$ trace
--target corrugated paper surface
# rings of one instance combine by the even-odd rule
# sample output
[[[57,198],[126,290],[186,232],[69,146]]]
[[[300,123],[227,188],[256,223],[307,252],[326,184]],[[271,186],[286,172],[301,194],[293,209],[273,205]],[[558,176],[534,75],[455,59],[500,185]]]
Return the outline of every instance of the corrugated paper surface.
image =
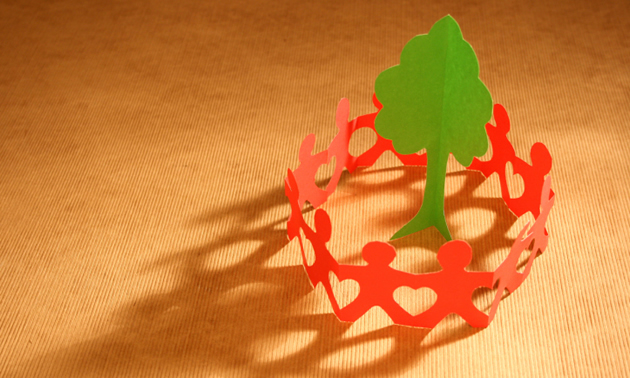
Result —
[[[630,369],[629,145],[630,141],[630,7],[627,1],[578,2],[562,1],[440,1],[322,2],[264,1],[4,1],[0,11],[0,375],[22,377],[89,376],[262,376],[496,376],[624,376]],[[450,12],[477,53],[481,75],[497,103],[504,104],[512,120],[511,139],[519,156],[529,159],[529,149],[537,140],[546,143],[553,157],[552,186],[557,195],[548,226],[551,237],[547,251],[536,260],[530,277],[518,291],[502,300],[495,322],[478,331],[451,315],[432,331],[395,326],[380,309],[373,309],[353,325],[336,320],[321,288],[312,289],[301,265],[297,241],[287,241],[285,224],[289,211],[283,183],[287,168],[297,168],[299,144],[308,133],[317,133],[317,150],[324,149],[335,134],[335,109],[340,97],[349,98],[352,118],[375,110],[370,100],[378,73],[397,63],[404,43]],[[372,168],[344,175],[335,195],[324,205],[334,223],[330,249],[343,262],[361,264],[360,249],[368,240],[385,240],[417,212],[422,196],[421,168],[403,168],[388,154]],[[473,270],[495,269],[526,219],[516,220],[498,198],[498,182],[456,172],[462,169],[451,161],[447,182],[446,217],[455,236],[473,245]],[[439,234],[429,231],[395,242],[399,255],[392,266],[417,273],[439,269],[434,255],[441,242]],[[359,132],[350,149],[366,149],[375,136]],[[493,293],[482,292],[474,298],[480,308],[487,307]],[[424,296],[400,299],[409,305],[421,306]],[[351,286],[339,298],[351,300]]]

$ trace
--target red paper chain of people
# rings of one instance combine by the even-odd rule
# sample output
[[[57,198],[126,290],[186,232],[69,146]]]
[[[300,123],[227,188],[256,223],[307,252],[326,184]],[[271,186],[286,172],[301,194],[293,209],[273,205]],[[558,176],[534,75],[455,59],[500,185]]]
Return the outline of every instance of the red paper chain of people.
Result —
[[[340,265],[326,247],[333,231],[329,215],[322,209],[316,209],[314,230],[306,223],[302,215],[302,207],[307,200],[315,209],[326,201],[336,188],[344,167],[351,173],[358,167],[370,167],[386,151],[392,151],[404,165],[426,165],[426,154],[401,155],[394,150],[392,142],[378,135],[374,146],[356,158],[349,153],[350,138],[356,130],[366,127],[374,129],[374,120],[381,106],[374,95],[373,99],[378,111],[349,120],[349,101],[343,98],[337,107],[336,122],[339,131],[327,149],[314,155],[315,135],[311,134],[304,139],[299,152],[300,166],[294,171],[288,170],[288,176],[285,180],[285,193],[291,202],[291,212],[287,225],[289,240],[298,237],[302,252],[303,263],[313,288],[321,283],[325,289],[337,317],[343,321],[355,321],[375,305],[381,307],[397,325],[432,328],[448,315],[455,312],[473,327],[487,327],[494,317],[504,290],[514,292],[529,275],[535,257],[546,249],[548,240],[545,224],[556,197],[550,187],[551,178],[547,175],[551,168],[551,157],[546,147],[540,142],[531,147],[531,165],[516,156],[514,149],[507,137],[511,123],[503,106],[495,104],[493,113],[497,126],[488,123],[485,127],[494,151],[490,161],[481,161],[475,158],[467,169],[480,171],[486,178],[496,172],[500,178],[502,198],[516,217],[531,212],[536,219],[532,226],[526,225],[516,239],[507,257],[494,272],[470,272],[465,269],[472,260],[472,249],[467,242],[458,239],[446,243],[438,250],[437,259],[443,270],[438,272],[413,274],[397,270],[389,266],[396,257],[394,246],[384,242],[370,242],[363,247],[362,256],[368,265]],[[409,314],[394,299],[394,291],[403,286],[418,289],[427,286],[437,294],[437,300],[428,310],[416,315]],[[351,279],[359,283],[360,291],[356,299],[342,309],[334,296],[329,276],[332,271],[340,281]],[[473,291],[479,287],[498,288],[488,315],[477,309],[472,302]],[[510,198],[504,169],[509,161],[513,165],[514,173],[522,176],[525,186],[523,194],[517,198]],[[319,167],[330,162],[334,156],[336,161],[335,170],[326,188],[321,190],[315,183],[315,175]],[[311,242],[315,255],[314,264],[308,264],[303,246],[306,241]],[[517,270],[521,254],[534,242],[522,273]],[[301,228],[306,240],[299,235]]]

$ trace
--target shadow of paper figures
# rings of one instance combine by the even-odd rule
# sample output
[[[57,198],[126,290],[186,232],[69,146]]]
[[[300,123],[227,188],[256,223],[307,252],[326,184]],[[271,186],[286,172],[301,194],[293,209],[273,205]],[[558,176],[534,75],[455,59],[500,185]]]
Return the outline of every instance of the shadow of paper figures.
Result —
[[[353,376],[357,374],[395,374],[420,361],[428,351],[476,334],[479,330],[463,325],[443,330],[438,337],[429,337],[431,330],[391,325],[354,336],[347,336],[352,324],[338,321],[333,313],[299,315],[290,309],[311,293],[312,289],[301,265],[268,266],[268,261],[288,247],[294,253],[296,245],[289,245],[285,228],[287,204],[283,191],[279,188],[254,199],[205,214],[194,222],[213,223],[229,214],[242,222],[242,226],[228,229],[218,237],[201,247],[176,253],[145,268],[140,272],[167,269],[177,277],[176,285],[166,292],[145,297],[117,310],[112,320],[117,326],[117,330],[39,357],[28,362],[29,367],[39,366],[53,376],[120,376],[150,373],[202,374],[207,372],[238,373],[252,376],[301,375],[324,374],[335,377]],[[374,343],[386,346],[382,355],[350,370],[330,363],[330,357]],[[259,245],[246,252],[248,257],[223,269],[208,270],[203,263],[244,240],[257,241]],[[305,335],[313,335],[306,344],[291,345]],[[6,376],[22,376],[23,365]]]
[[[454,314],[433,330],[392,325],[357,334],[351,323],[339,322],[330,306],[325,313],[300,314],[295,307],[315,293],[300,261],[282,258],[281,263],[269,264],[277,255],[299,251],[298,241],[289,242],[286,234],[297,235],[297,230],[291,221],[285,229],[288,206],[284,188],[279,187],[246,200],[202,214],[192,220],[192,226],[221,224],[228,216],[234,223],[219,228],[214,238],[201,247],[177,252],[142,269],[138,273],[166,270],[175,278],[172,288],[134,301],[116,311],[112,318],[115,329],[98,337],[43,355],[28,362],[27,367],[39,366],[51,376],[117,376],[172,372],[182,375],[203,375],[209,372],[221,375],[275,376],[280,375],[320,375],[342,377],[366,374],[384,375],[401,373],[421,361],[431,350],[476,335],[480,330],[461,322],[452,322]],[[459,208],[484,207],[497,214],[490,232],[504,234],[516,220],[501,200],[473,198],[472,192],[484,180],[476,172],[463,172],[465,183],[452,206]],[[498,238],[484,248],[482,241],[470,241],[476,256],[511,245],[511,240]],[[354,366],[350,357],[331,359],[336,356],[351,356],[364,346],[378,346],[379,355],[361,358]],[[385,183],[386,190],[398,190],[412,202],[418,197],[407,179],[406,185]],[[323,215],[316,215],[318,238],[325,244],[330,232]],[[219,265],[235,247],[242,257]],[[406,175],[417,175],[417,167],[396,167]],[[354,174],[361,186],[361,175],[371,175],[379,172],[358,170]],[[315,282],[329,282],[328,276],[313,275]],[[335,185],[343,185],[349,172],[343,172]],[[21,366],[7,376],[19,376],[26,366]],[[401,239],[397,247],[414,241]],[[209,269],[207,261],[216,262]],[[511,271],[507,263],[503,269]]]

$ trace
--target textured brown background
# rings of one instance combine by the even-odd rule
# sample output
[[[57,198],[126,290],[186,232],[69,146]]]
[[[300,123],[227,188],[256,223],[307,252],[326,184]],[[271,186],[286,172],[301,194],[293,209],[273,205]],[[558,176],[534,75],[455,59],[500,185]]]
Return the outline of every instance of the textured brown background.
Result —
[[[35,376],[284,376],[420,375],[539,376],[628,375],[630,353],[629,207],[630,9],[629,2],[510,1],[432,2],[410,1],[374,2],[126,1],[2,1],[0,14],[0,375]],[[373,83],[379,72],[397,62],[404,43],[450,12],[479,56],[482,77],[495,99],[506,106],[513,122],[512,141],[521,157],[535,141],[545,141],[554,158],[553,186],[558,195],[548,228],[553,235],[547,253],[537,259],[532,275],[520,290],[504,300],[491,327],[478,332],[451,316],[431,332],[390,325],[381,310],[374,310],[354,325],[337,322],[319,289],[312,291],[297,258],[297,245],[286,241],[284,225],[289,209],[281,183],[288,167],[296,168],[299,143],[309,131],[318,134],[318,149],[324,148],[335,132],[334,113],[339,98],[349,97],[352,117],[370,112]],[[380,168],[346,177],[330,207],[336,234],[330,244],[356,261],[362,242],[391,234],[419,206],[417,169],[382,169],[394,161],[384,157]],[[449,220],[458,236],[476,239],[474,268],[490,268],[504,256],[503,233],[514,235],[513,219],[494,202],[485,211],[467,205]],[[435,234],[400,243],[398,267],[422,270],[408,249],[435,250]],[[375,210],[401,208],[389,222],[380,222]],[[434,257],[426,259],[428,269],[435,269]],[[484,258],[484,246],[497,252]]]

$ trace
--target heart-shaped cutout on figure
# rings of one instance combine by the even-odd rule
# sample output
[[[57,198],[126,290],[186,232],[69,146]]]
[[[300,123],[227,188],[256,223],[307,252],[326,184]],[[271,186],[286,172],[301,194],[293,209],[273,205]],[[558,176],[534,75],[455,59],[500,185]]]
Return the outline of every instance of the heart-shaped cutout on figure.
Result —
[[[394,300],[407,312],[412,315],[417,315],[429,309],[437,300],[437,294],[431,289],[427,287],[420,288],[416,290],[410,287],[404,286],[397,288],[394,292]]]
[[[378,140],[376,132],[370,128],[362,128],[353,132],[349,144],[348,151],[350,155],[356,157],[360,156],[372,148],[376,144]]]
[[[322,164],[318,169],[315,176],[315,183],[321,190],[326,190],[329,183],[335,171],[336,167],[336,158],[334,155],[327,164]]]
[[[332,271],[329,274],[329,278],[334,296],[340,308],[342,308],[346,306],[356,299],[359,294],[360,289],[360,285],[355,281],[351,279],[347,279],[340,282],[338,278]]]
[[[519,174],[514,174],[513,166],[511,162],[507,162],[505,168],[505,174],[508,191],[510,198],[514,199],[519,198],[523,195],[525,188],[523,177]]]

